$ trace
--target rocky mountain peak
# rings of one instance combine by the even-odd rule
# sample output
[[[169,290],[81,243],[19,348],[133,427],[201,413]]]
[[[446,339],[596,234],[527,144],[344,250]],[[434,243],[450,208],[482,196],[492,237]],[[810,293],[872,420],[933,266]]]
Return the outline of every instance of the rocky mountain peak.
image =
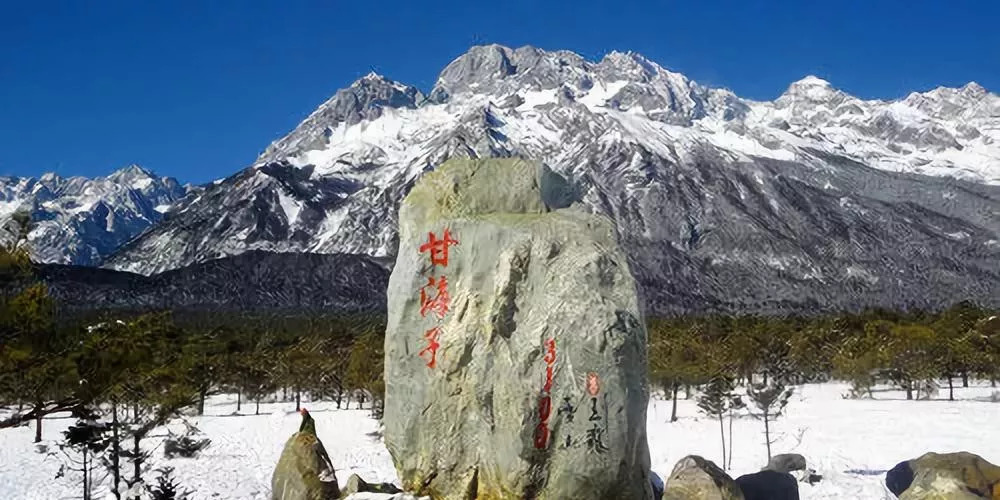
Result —
[[[972,81],[961,87],[960,91],[966,96],[973,99],[980,99],[986,96],[990,92],[984,87],[976,82]]]
[[[789,85],[786,91],[779,98],[776,102],[797,101],[808,101],[814,103],[820,103],[834,101],[847,95],[834,88],[827,80],[811,75],[807,76]]]
[[[127,184],[134,188],[139,189],[147,187],[157,178],[155,174],[148,170],[136,164],[132,164],[118,170],[107,176],[107,179],[113,182],[121,184]]]
[[[45,172],[39,179],[40,183],[47,185],[55,184],[61,181],[63,179],[59,175],[53,172]]]
[[[288,135],[271,144],[260,156],[256,163],[264,164],[292,156],[297,152],[320,149],[326,144],[334,129],[340,126],[350,126],[366,120],[373,120],[381,116],[385,108],[415,108],[424,100],[424,96],[417,88],[397,82],[374,72],[371,72],[352,83],[349,87],[339,90]]]
[[[506,96],[521,90],[547,90],[568,83],[579,88],[589,88],[591,65],[580,56],[570,51],[547,51],[531,46],[524,46],[516,49],[494,44],[473,47],[447,65],[441,73],[430,95],[430,100],[437,103],[447,102],[453,96],[464,93],[486,94],[496,96]]]
[[[616,78],[624,80],[639,82],[646,82],[654,78],[662,72],[663,68],[636,52],[630,51],[625,52],[613,51],[603,57],[598,65],[599,69],[605,72],[614,74]]]

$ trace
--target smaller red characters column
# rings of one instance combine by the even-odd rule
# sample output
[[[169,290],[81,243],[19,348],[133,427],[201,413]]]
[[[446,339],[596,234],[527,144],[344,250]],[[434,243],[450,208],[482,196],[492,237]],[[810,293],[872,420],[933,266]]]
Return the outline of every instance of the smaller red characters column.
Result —
[[[546,351],[544,359],[546,365],[545,378],[539,405],[539,422],[535,430],[534,445],[536,449],[543,449],[547,447],[549,439],[550,431],[548,427],[548,422],[551,411],[551,389],[553,384],[554,368],[556,357],[556,344],[554,339],[548,339],[546,342]]]

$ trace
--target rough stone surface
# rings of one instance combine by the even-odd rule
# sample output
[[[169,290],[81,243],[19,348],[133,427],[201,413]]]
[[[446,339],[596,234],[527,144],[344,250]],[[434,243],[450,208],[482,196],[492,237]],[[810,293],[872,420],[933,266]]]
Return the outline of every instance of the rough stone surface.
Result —
[[[352,474],[346,482],[344,487],[341,491],[341,498],[346,498],[355,493],[378,493],[391,494],[400,493],[400,489],[391,483],[368,483],[356,474]]]
[[[766,470],[756,473],[739,476],[735,481],[743,493],[745,500],[799,500],[798,482],[790,473],[771,470]]]
[[[980,499],[995,500],[1000,499],[1000,468],[977,455],[965,452],[942,454],[928,453],[918,458],[906,462],[912,473],[912,481],[898,497],[902,500],[973,500]],[[897,489],[905,477],[905,472],[899,464],[887,476],[887,486],[889,486],[890,476],[896,470],[893,481]],[[895,494],[895,488],[889,487]]]
[[[332,500],[339,498],[339,490],[334,470],[324,446],[314,433],[304,432],[297,432],[287,441],[272,476],[272,500]]]
[[[805,457],[799,454],[779,454],[772,457],[768,464],[762,469],[779,472],[785,472],[789,473],[795,471],[804,471],[807,467],[807,463]]]
[[[699,456],[692,455],[681,459],[675,466],[666,484],[662,500],[745,500],[742,492],[733,479],[714,463]]]
[[[388,319],[385,347],[385,440],[405,490],[444,499],[585,498],[652,499],[645,421],[648,398],[646,336],[637,288],[609,221],[571,206],[576,196],[571,186],[543,166],[520,160],[451,160],[420,180],[401,206],[399,254],[389,282]],[[444,229],[457,244],[449,245],[447,264],[420,250],[433,234],[438,241],[445,239]],[[421,289],[428,298],[439,297],[437,285],[446,281],[449,309],[421,313]]]

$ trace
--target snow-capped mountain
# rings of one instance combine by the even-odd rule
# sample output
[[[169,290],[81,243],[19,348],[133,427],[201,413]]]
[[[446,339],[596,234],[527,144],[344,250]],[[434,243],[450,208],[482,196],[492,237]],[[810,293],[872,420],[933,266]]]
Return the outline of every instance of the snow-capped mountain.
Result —
[[[578,184],[588,207],[612,217],[654,312],[732,307],[781,308],[783,304],[831,306],[940,304],[961,295],[1000,301],[1000,97],[972,83],[959,89],[941,88],[888,102],[857,99],[812,76],[794,83],[777,99],[766,103],[742,99],[728,90],[706,87],[635,54],[614,52],[593,63],[572,52],[493,46],[477,46],[448,65],[428,94],[372,73],[337,93],[287,136],[275,142],[250,167],[184,200],[170,217],[115,253],[106,266],[148,274],[253,249],[394,256],[396,241],[396,212],[401,199],[419,176],[451,156],[523,156],[540,160]]]
[[[34,227],[29,234],[29,241],[34,260],[41,262],[87,265],[97,265],[108,255],[161,219],[173,204],[185,196],[191,189],[168,177],[159,177],[137,165],[131,165],[104,177],[91,178],[79,177],[63,178],[51,173],[36,178],[0,177],[0,224],[6,225],[15,211],[26,211],[30,213]],[[10,233],[4,231],[0,238],[9,241]]]

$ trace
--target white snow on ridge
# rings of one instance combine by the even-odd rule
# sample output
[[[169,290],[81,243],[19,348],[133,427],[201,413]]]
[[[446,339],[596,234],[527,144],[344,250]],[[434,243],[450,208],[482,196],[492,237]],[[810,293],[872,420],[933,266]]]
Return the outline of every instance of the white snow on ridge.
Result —
[[[142,190],[147,188],[153,184],[153,179],[148,177],[144,177],[135,180],[131,184],[131,188],[138,190]]]
[[[593,110],[598,110],[605,107],[606,101],[616,94],[630,82],[626,81],[616,81],[607,83],[601,82],[595,82],[594,86],[584,95],[577,98],[577,101],[585,105]]]
[[[279,203],[286,217],[289,227],[293,226],[297,220],[302,208],[302,202],[286,194],[283,190],[278,189]]]
[[[532,91],[527,91],[517,94],[522,97],[524,101],[521,105],[516,108],[520,111],[526,111],[542,105],[549,104],[557,102],[557,97],[558,89],[546,89],[548,90]]]

